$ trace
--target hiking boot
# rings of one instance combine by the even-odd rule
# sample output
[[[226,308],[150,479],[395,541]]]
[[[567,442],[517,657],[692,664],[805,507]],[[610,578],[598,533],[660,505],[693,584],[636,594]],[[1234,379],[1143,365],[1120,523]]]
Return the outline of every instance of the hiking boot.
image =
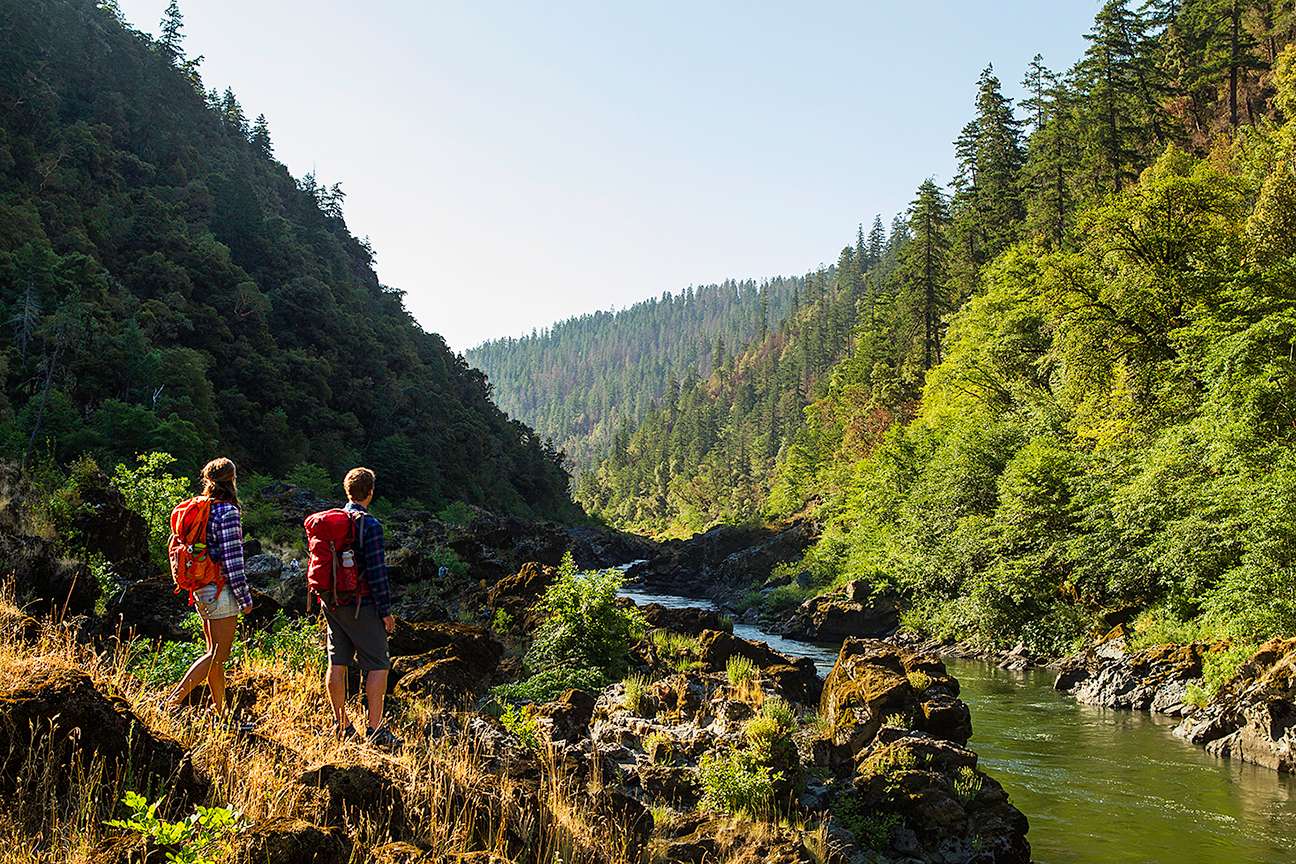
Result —
[[[340,741],[348,741],[357,739],[359,736],[357,730],[353,724],[348,723],[346,727],[339,728],[335,726],[334,729],[335,737]]]
[[[372,745],[393,752],[399,752],[403,745],[400,739],[393,735],[385,725],[376,730],[372,729],[368,730],[367,740]]]

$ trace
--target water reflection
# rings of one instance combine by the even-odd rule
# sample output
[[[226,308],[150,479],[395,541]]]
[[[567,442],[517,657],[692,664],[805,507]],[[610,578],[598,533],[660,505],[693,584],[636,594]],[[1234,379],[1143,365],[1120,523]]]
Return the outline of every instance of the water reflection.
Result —
[[[1253,766],[1217,759],[1171,735],[1174,720],[1156,715],[1083,706],[1052,690],[1052,674],[1046,671],[1008,672],[978,661],[946,660],[972,710],[974,730],[971,745],[979,754],[982,766],[1005,786],[1015,805],[1029,816],[1033,857],[1042,864],[1274,864],[1296,861],[1296,780]],[[763,642],[788,655],[811,657],[824,673],[836,658],[833,650],[768,635],[755,626],[738,624],[734,634]],[[636,603],[715,608],[705,601],[624,591]]]

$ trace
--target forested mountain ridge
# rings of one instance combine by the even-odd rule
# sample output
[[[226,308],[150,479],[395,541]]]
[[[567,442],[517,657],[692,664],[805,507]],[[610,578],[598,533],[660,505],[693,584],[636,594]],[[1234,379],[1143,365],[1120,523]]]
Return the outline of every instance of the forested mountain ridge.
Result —
[[[823,528],[822,539],[782,575],[805,572],[810,582],[754,591],[749,601],[772,615],[854,578],[903,598],[906,625],[919,633],[1057,655],[1084,633],[1123,622],[1145,640],[1231,639],[1240,658],[1255,641],[1296,630],[1296,276],[1296,48],[1291,47],[1296,11],[1289,5],[1242,0],[1145,4],[1108,0],[1096,15],[1084,57],[1065,73],[1052,73],[1038,57],[1025,74],[1026,98],[1017,106],[1005,97],[995,69],[982,72],[972,118],[954,144],[959,170],[950,189],[925,180],[917,191],[890,268],[865,295],[875,302],[835,352],[843,358],[820,379],[800,422],[786,424],[773,473],[753,479],[747,501],[693,512],[688,495],[712,466],[746,459],[744,439],[719,437],[708,459],[694,459],[696,418],[722,417],[733,401],[714,383],[690,403],[666,407],[597,471],[600,483],[580,497],[613,521],[660,531],[695,530],[757,512],[772,520],[807,514]],[[618,482],[645,451],[661,473],[652,485],[642,471]]]
[[[691,375],[670,384],[659,408],[647,416],[637,430],[618,433],[608,457],[593,471],[577,475],[577,499],[590,513],[625,528],[656,535],[687,536],[718,522],[747,521],[760,513],[751,503],[766,498],[769,479],[785,443],[800,426],[808,399],[824,391],[827,373],[853,345],[850,336],[863,319],[871,319],[885,300],[884,288],[908,229],[897,224],[889,237],[877,218],[867,237],[861,228],[854,245],[843,248],[835,265],[806,275],[803,289],[785,321],[734,355],[718,355],[708,375]]]
[[[608,453],[616,437],[638,427],[674,382],[692,375],[707,377],[718,359],[740,350],[782,322],[805,289],[804,280],[793,277],[755,281],[747,280],[697,286],[643,301],[621,310],[599,312],[570,318],[524,337],[491,340],[466,352],[468,361],[487,374],[495,401],[512,416],[530,425],[563,452],[574,475],[590,469]]]
[[[398,291],[378,283],[371,248],[350,233],[342,216],[343,192],[308,176],[298,183],[274,157],[268,122],[248,120],[232,91],[204,93],[198,63],[184,56],[182,21],[174,9],[157,41],[124,25],[114,3],[88,0],[0,0],[0,311],[4,318],[0,446],[11,456],[51,455],[61,462],[86,452],[112,463],[151,449],[173,452],[187,472],[219,450],[252,470],[280,476],[305,462],[334,474],[359,461],[376,467],[388,495],[434,505],[458,499],[532,515],[572,512],[560,459],[531,429],[509,419],[490,402],[485,379],[412,320]]]

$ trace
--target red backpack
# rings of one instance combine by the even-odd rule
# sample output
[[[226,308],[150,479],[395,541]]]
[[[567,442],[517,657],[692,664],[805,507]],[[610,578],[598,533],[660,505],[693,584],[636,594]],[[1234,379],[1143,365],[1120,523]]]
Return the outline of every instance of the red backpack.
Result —
[[[333,608],[348,604],[354,599],[358,610],[361,598],[369,592],[362,573],[363,514],[336,508],[309,515],[304,521],[309,555],[307,574],[308,597],[307,606],[309,610],[311,595]]]
[[[171,533],[168,546],[168,556],[176,593],[188,590],[192,606],[194,592],[208,585],[216,585],[218,593],[224,587],[225,581],[220,565],[211,557],[207,544],[207,534],[211,514],[212,498],[205,496],[197,496],[181,502],[173,509],[170,518]]]

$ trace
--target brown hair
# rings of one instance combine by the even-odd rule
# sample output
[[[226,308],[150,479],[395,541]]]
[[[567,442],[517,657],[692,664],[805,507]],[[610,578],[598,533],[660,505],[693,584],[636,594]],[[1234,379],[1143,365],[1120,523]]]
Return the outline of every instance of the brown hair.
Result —
[[[350,501],[358,502],[367,498],[373,493],[375,485],[375,473],[370,469],[363,467],[357,467],[349,471],[344,478],[343,484],[346,495]]]
[[[212,460],[205,465],[201,472],[202,488],[201,494],[223,502],[239,505],[237,489],[236,466],[233,461],[225,457],[219,457]]]

